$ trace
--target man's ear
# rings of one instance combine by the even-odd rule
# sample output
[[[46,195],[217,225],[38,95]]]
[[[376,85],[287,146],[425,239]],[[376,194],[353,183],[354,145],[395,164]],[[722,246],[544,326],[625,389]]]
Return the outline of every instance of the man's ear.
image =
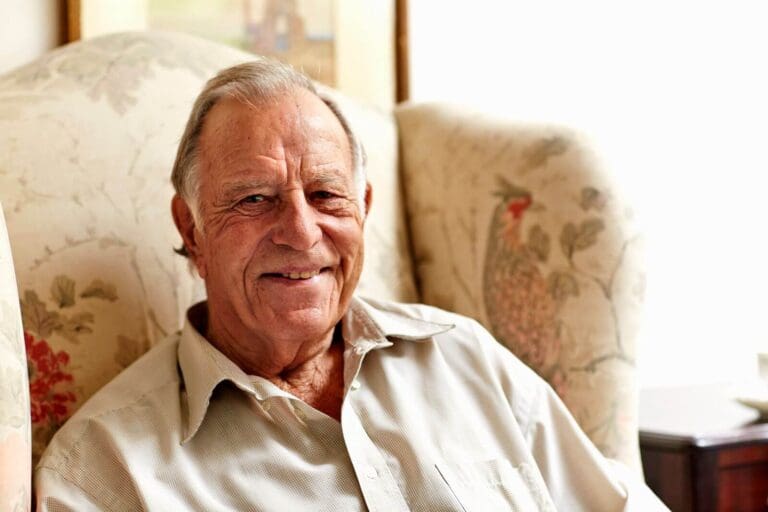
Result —
[[[372,187],[370,182],[366,182],[365,199],[364,197],[365,205],[365,217],[367,218],[370,210],[372,199]]]
[[[197,269],[200,276],[204,279],[206,275],[205,263],[199,243],[200,232],[197,228],[193,215],[186,201],[177,194],[173,197],[171,206],[173,219],[176,226],[181,236],[188,256]]]

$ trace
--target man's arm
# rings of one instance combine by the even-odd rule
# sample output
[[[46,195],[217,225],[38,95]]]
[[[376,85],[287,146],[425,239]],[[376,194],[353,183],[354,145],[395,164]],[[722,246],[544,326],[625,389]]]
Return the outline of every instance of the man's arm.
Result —
[[[572,511],[652,511],[668,509],[652,492],[641,479],[620,463],[605,458],[585,435],[563,403],[550,386],[499,343],[481,325],[475,324],[475,331],[508,398],[512,409],[557,509]]]
[[[106,511],[111,510],[107,505],[97,502],[94,497],[74,483],[66,479],[52,469],[40,467],[35,472],[36,511],[41,512],[73,512]]]
[[[544,384],[531,412],[529,428],[524,433],[532,453],[549,488],[552,497],[560,510],[608,510],[639,511],[668,510],[640,478],[619,462],[608,459],[601,454],[583,432],[559,398],[549,386]]]

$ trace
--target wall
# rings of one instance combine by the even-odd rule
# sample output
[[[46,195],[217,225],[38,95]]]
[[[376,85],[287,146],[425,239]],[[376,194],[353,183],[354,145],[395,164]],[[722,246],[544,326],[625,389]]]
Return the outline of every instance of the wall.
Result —
[[[146,28],[147,0],[80,0],[81,18],[81,38],[85,39],[109,33],[133,30],[141,30]]]
[[[0,5],[0,74],[4,72],[33,60],[59,44],[62,37],[60,33],[60,25],[63,3],[55,0],[1,0]]]
[[[641,343],[640,372],[642,386],[737,380],[756,374],[755,351],[768,351],[768,238],[765,227],[768,217],[768,153],[765,148],[768,131],[768,79],[764,63],[768,61],[768,33],[764,26],[764,3],[757,1],[708,2],[648,0],[644,2],[483,0],[460,3],[426,0],[410,2],[411,95],[414,100],[444,100],[463,103],[517,120],[550,122],[572,126],[589,134],[634,203],[647,234],[648,279],[646,319]]]
[[[384,109],[390,109],[394,102],[395,93],[394,14],[394,0],[336,0],[336,69],[337,73],[336,80],[337,88],[349,95],[366,101]]]

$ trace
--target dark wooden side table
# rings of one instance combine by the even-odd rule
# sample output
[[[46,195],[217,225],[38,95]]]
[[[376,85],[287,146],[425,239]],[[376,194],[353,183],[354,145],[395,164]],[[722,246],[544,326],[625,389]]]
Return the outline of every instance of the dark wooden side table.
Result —
[[[647,484],[674,512],[737,511],[759,512],[768,510],[768,424],[759,417],[759,413],[734,401],[728,394],[728,386],[707,385],[709,386],[642,390],[640,400],[640,442],[643,467]]]

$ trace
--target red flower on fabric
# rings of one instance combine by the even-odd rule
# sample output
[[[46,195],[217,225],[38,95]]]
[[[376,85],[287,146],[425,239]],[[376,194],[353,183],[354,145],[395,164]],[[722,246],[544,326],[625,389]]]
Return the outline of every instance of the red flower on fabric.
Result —
[[[61,383],[73,383],[73,375],[64,371],[69,362],[69,355],[64,351],[54,352],[45,340],[36,340],[31,334],[24,332],[25,346],[27,354],[30,386],[31,414],[31,421],[36,424],[43,423],[61,425],[69,416],[69,406],[76,402],[76,396],[70,391],[61,389]]]
[[[507,206],[507,211],[512,214],[513,218],[517,220],[521,219],[524,212],[531,206],[532,202],[532,197],[529,195],[524,195],[526,196],[517,197],[510,200]]]
[[[523,221],[523,215],[532,204],[532,199],[530,195],[518,197],[513,198],[507,203],[507,207],[502,215],[503,227],[503,237],[512,249],[518,249],[521,243],[520,236],[520,227]]]

